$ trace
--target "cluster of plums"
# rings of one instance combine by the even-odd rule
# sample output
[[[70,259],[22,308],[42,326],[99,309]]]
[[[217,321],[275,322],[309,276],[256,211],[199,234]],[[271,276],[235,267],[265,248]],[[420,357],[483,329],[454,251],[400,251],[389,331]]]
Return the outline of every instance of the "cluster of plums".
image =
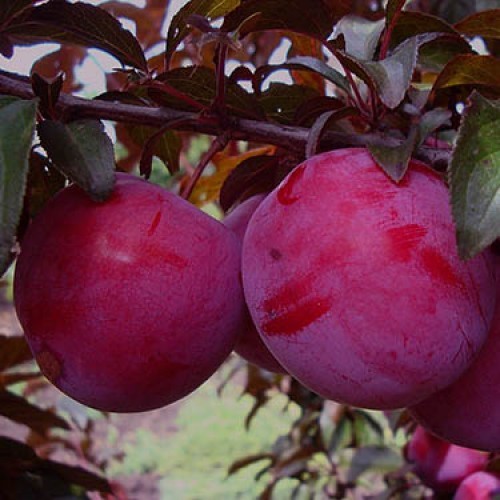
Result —
[[[249,360],[269,370],[289,373],[320,396],[347,404],[374,409],[410,408],[412,415],[429,430],[461,446],[500,451],[500,305],[495,312],[497,283],[494,256],[488,251],[466,262],[458,257],[447,187],[440,176],[424,165],[413,161],[403,181],[396,185],[379,168],[365,149],[341,149],[312,157],[294,169],[273,192],[244,201],[220,223],[172,193],[131,175],[117,174],[115,191],[107,201],[98,205],[76,186],[67,187],[52,199],[28,228],[17,263],[14,289],[16,309],[27,338],[43,373],[62,391],[89,406],[108,411],[143,411],[161,407],[190,393],[212,375],[233,349]]]
[[[421,425],[417,427],[406,447],[406,457],[413,465],[413,471],[422,481],[427,486],[432,488],[434,492],[449,499],[453,493],[453,500],[490,500],[500,493],[500,474],[488,470],[489,462],[489,453],[451,444],[429,433]]]

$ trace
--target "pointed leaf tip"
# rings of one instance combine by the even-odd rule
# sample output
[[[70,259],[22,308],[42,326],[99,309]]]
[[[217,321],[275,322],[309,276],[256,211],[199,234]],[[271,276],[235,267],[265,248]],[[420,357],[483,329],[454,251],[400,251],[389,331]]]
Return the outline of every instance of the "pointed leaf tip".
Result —
[[[465,110],[448,171],[451,194],[452,210],[457,232],[458,247],[460,256],[465,259],[474,257],[500,236],[500,144],[498,140],[500,133],[500,101],[489,100],[474,91]]]

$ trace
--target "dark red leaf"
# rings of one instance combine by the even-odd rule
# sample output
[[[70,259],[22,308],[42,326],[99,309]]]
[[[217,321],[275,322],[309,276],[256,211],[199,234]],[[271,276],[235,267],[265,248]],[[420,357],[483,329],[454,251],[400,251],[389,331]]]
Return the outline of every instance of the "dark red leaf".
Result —
[[[86,491],[99,491],[105,493],[112,493],[111,486],[107,480],[90,471],[77,466],[72,466],[50,460],[39,460],[38,465],[39,471],[48,472],[55,474],[69,483],[83,487]]]
[[[149,95],[154,101],[161,105],[183,110],[198,110],[208,108],[213,104],[216,94],[216,78],[215,73],[212,69],[200,66],[196,67],[193,66],[173,69],[158,76],[155,82],[156,84],[149,89]],[[232,83],[226,77],[226,104],[229,110],[240,116],[250,118],[262,118],[263,114],[256,99],[236,83]],[[169,86],[163,89],[162,84]]]
[[[272,453],[256,453],[258,454],[249,455],[241,458],[235,461],[229,466],[228,471],[228,476],[229,476],[237,472],[241,469],[262,460],[273,460],[274,456]]]
[[[34,450],[29,446],[24,443],[8,437],[4,436],[0,436],[0,462],[8,462],[14,459],[26,461],[30,461],[36,462],[38,458]]]
[[[270,192],[278,183],[280,179],[279,166],[279,160],[274,156],[258,156],[249,158],[238,165],[229,175],[226,179],[220,191],[220,203],[222,208],[226,213],[237,201],[245,199],[257,193]]]
[[[0,34],[0,55],[4,56],[5,58],[9,59],[13,56],[14,48],[14,47],[9,37],[6,36],[1,33]]]
[[[332,111],[345,107],[345,103],[339,99],[334,97],[320,96],[302,103],[297,109],[294,118],[294,123],[303,126],[310,126],[312,122],[325,112]]]
[[[489,10],[474,14],[456,24],[455,29],[462,33],[463,33],[470,37],[479,36],[486,38],[491,38],[500,39],[500,7],[499,9]]]
[[[433,32],[437,33],[447,33],[459,35],[458,31],[453,28],[454,27],[442,19],[425,13],[409,11],[403,11],[400,15],[393,29],[391,37],[391,46],[397,46],[406,39],[424,33],[429,33]]]
[[[294,118],[297,108],[309,100],[319,96],[318,92],[312,88],[298,85],[289,85],[281,83],[272,83],[267,90],[260,95],[258,99],[261,107],[265,112],[268,118],[280,123],[287,124],[293,123]]]
[[[53,428],[69,429],[70,428],[66,421],[57,415],[50,411],[41,409],[33,405],[21,397],[4,390],[0,390],[0,415],[21,424],[25,425],[34,430],[42,434]]]
[[[82,86],[77,80],[76,74],[75,70],[77,66],[81,65],[87,56],[87,49],[74,45],[62,45],[59,49],[44,56],[37,60],[33,65],[31,69],[32,74],[36,73],[48,80],[55,80],[59,75],[63,74],[64,78],[62,89],[63,92],[70,93],[75,92],[80,90]]]
[[[238,29],[241,39],[251,32],[273,30],[285,30],[300,33],[324,40],[330,35],[336,20],[348,13],[346,2],[337,2],[337,8],[332,1],[328,5],[320,0],[295,0],[291,2],[287,0],[248,0],[226,16],[222,27],[222,31],[233,31]]]
[[[55,168],[48,158],[36,152],[32,152],[30,156],[30,168],[28,176],[27,189],[26,197],[28,201],[28,211],[30,217],[34,217],[48,201],[52,197],[66,185],[66,178]]]
[[[24,362],[31,360],[33,356],[24,336],[9,336],[0,335],[0,372],[2,372]]]
[[[190,16],[194,14],[208,18],[209,20],[213,20],[225,15],[240,5],[240,0],[189,0],[179,11],[173,18],[168,31],[167,38],[167,47],[166,54],[167,66],[174,52],[189,32],[190,30],[187,24]]]
[[[45,79],[36,72],[32,74],[32,87],[35,95],[40,99],[39,108],[42,114],[48,117],[53,117],[55,105],[57,102],[63,86],[63,77],[60,73],[55,79],[50,81]]]
[[[14,18],[22,13],[32,5],[33,1],[31,0],[3,0],[0,11],[0,27],[4,27],[8,25]]]
[[[25,42],[53,42],[72,43],[91,48],[98,48],[114,56],[122,63],[147,71],[147,64],[144,54],[137,40],[129,31],[124,29],[120,22],[103,9],[83,2],[70,3],[64,0],[58,0],[45,3],[27,11],[25,15],[19,16],[5,29],[5,33],[15,37]]]
[[[440,74],[434,84],[434,91],[451,87],[464,85],[476,88],[487,87],[495,91],[500,93],[500,60],[492,56],[472,55],[459,55],[449,62]]]

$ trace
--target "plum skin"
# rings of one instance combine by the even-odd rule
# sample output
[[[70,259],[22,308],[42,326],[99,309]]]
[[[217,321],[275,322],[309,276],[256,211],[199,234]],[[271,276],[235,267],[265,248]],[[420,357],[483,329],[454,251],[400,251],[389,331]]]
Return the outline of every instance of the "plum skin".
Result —
[[[396,185],[379,169],[366,149],[350,148],[326,153],[311,158],[295,168],[259,206],[250,221],[244,240],[242,266],[245,297],[252,317],[265,343],[287,371],[310,389],[324,397],[355,406],[377,409],[393,409],[414,404],[453,382],[469,365],[484,342],[493,313],[496,289],[491,255],[484,253],[465,263],[458,258],[447,188],[439,177],[422,163],[412,161],[404,180]]]
[[[220,366],[233,349],[244,312],[244,304],[240,280],[240,248],[237,240],[227,228],[174,194],[131,175],[118,174],[114,192],[106,202],[98,204],[90,200],[83,191],[74,185],[58,192],[31,224],[23,241],[15,272],[14,295],[16,310],[29,344],[43,373],[64,393],[84,404],[104,411],[131,412],[151,410],[178,400],[198,387]]]
[[[472,474],[462,481],[453,498],[453,500],[489,500],[493,498],[493,494],[498,494],[500,491],[500,479],[497,475],[484,471],[479,471]]]
[[[491,328],[486,342],[474,362],[456,382],[409,409],[411,415],[425,427],[435,434],[449,441],[460,445],[483,450],[500,452],[500,387],[498,382],[500,378],[500,300],[496,306]],[[497,257],[496,266],[498,286],[500,286],[500,261]]]
[[[235,348],[235,352],[248,361],[259,367],[275,373],[287,373],[266,346],[262,340],[255,326],[247,309],[246,308],[245,322],[240,336]],[[263,194],[253,196],[241,203],[226,216],[223,221],[224,225],[233,231],[241,243],[243,243],[244,235],[250,219],[256,209],[265,197]]]
[[[487,453],[468,448],[457,446],[440,439],[427,432],[423,427],[418,425],[407,446],[406,452],[408,460],[415,463],[414,470],[424,484],[439,492],[454,492],[462,481],[471,474],[481,470],[487,465],[489,457]]]

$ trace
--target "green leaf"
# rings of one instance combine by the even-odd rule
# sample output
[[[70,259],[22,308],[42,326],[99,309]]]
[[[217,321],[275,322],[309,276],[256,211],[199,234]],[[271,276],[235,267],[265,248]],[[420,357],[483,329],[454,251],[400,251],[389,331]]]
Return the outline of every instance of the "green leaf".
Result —
[[[500,92],[500,60],[492,56],[472,55],[459,55],[449,62],[440,74],[434,84],[433,90],[435,90],[464,85],[470,85],[476,87],[487,86]]]
[[[330,35],[335,21],[349,12],[346,2],[337,2],[337,5],[327,4],[321,0],[296,0],[292,1],[286,0],[247,0],[236,9],[226,16],[222,27],[223,31],[233,31],[239,28],[240,38],[244,37],[249,33],[268,30],[286,30],[307,35],[324,40]]]
[[[24,336],[8,336],[0,335],[0,372],[3,372],[8,369],[32,359],[33,356]]]
[[[386,10],[386,21],[387,25],[390,25],[393,21],[396,14],[401,11],[401,10],[404,6],[405,2],[405,0],[388,0]]]
[[[314,57],[306,56],[297,56],[289,59],[277,69],[281,69],[281,67],[286,67],[292,69],[304,69],[312,71],[320,75],[343,90],[349,93],[350,91],[350,86],[348,81],[341,73],[330,66],[326,63]]]
[[[475,54],[471,46],[467,40],[459,35],[455,35],[451,34],[441,34],[431,41],[420,48],[418,61],[421,68],[428,71],[441,72],[446,65],[457,56],[462,55]],[[427,35],[420,35],[425,37]]]
[[[42,145],[57,168],[74,182],[87,192],[96,201],[104,201],[112,192],[115,179],[114,170],[115,169],[113,147],[110,139],[105,132],[103,124],[96,120],[80,120],[65,124],[55,121],[45,120],[38,125],[38,132]]]
[[[182,142],[178,134],[170,130],[165,132],[162,136],[155,141],[152,154],[162,160],[165,165],[171,174],[176,173],[179,169],[179,159],[182,146]],[[132,139],[138,146],[143,147],[149,138],[156,132],[155,128],[139,125],[127,125],[126,127],[129,134]]]
[[[440,127],[448,122],[451,118],[452,114],[450,110],[442,108],[434,108],[423,115],[418,126],[418,141],[417,146],[423,144],[426,138]]]
[[[500,39],[500,9],[495,9],[478,13],[471,16],[456,24],[455,28],[459,31],[470,37],[479,36],[486,38],[493,38]]]
[[[20,102],[20,99],[16,97],[7,95],[0,95],[0,110],[6,106],[7,106],[15,102]]]
[[[411,82],[412,75],[416,65],[418,52],[418,44],[416,38],[411,38],[396,48],[390,56],[381,61],[375,62],[363,62],[361,63],[366,72],[370,75],[375,83],[381,99],[384,104],[391,109],[396,108],[403,100]]]
[[[51,411],[41,409],[33,405],[23,398],[12,393],[6,390],[0,390],[0,415],[16,422],[27,426],[40,434],[44,434],[50,429],[55,428],[68,429],[70,428],[66,421]]]
[[[462,258],[471,258],[484,249],[500,236],[500,141],[500,102],[488,100],[475,91],[471,96],[463,117],[449,169],[449,180],[451,188],[452,209],[456,227],[459,252]]]
[[[365,472],[369,470],[374,470],[386,473],[397,469],[403,465],[403,459],[401,454],[389,448],[382,446],[366,446],[357,449],[353,456],[348,473],[347,482],[354,482]]]
[[[418,131],[417,127],[412,127],[407,139],[397,146],[375,145],[368,145],[369,150],[374,159],[390,178],[396,182],[400,182],[403,178],[408,168],[409,162],[416,145],[418,137]]]
[[[343,35],[345,42],[345,49],[346,53],[360,60],[372,60],[374,56],[379,40],[380,36],[384,29],[385,23],[383,19],[375,22],[353,15],[349,15],[343,17],[337,24],[335,28],[335,36]]]
[[[37,108],[37,100],[28,101],[20,100],[13,101],[9,97],[0,99],[0,227],[0,274],[3,274],[10,264],[12,257],[12,248],[15,241],[16,230],[22,211],[29,163],[28,160],[33,138]]]
[[[5,29],[4,33],[28,43],[45,42],[68,42],[91,48],[98,48],[112,55],[125,65],[129,65],[147,71],[147,63],[143,52],[137,40],[128,30],[124,29],[119,21],[103,9],[83,2],[70,3],[64,0],[58,0],[39,5],[27,11],[25,15],[19,16]]]
[[[173,18],[168,31],[167,38],[167,44],[166,57],[168,62],[178,46],[190,31],[190,29],[185,22],[189,17],[194,14],[206,17],[212,20],[219,18],[229,13],[240,5],[240,0],[191,0],[179,10],[179,11]]]

